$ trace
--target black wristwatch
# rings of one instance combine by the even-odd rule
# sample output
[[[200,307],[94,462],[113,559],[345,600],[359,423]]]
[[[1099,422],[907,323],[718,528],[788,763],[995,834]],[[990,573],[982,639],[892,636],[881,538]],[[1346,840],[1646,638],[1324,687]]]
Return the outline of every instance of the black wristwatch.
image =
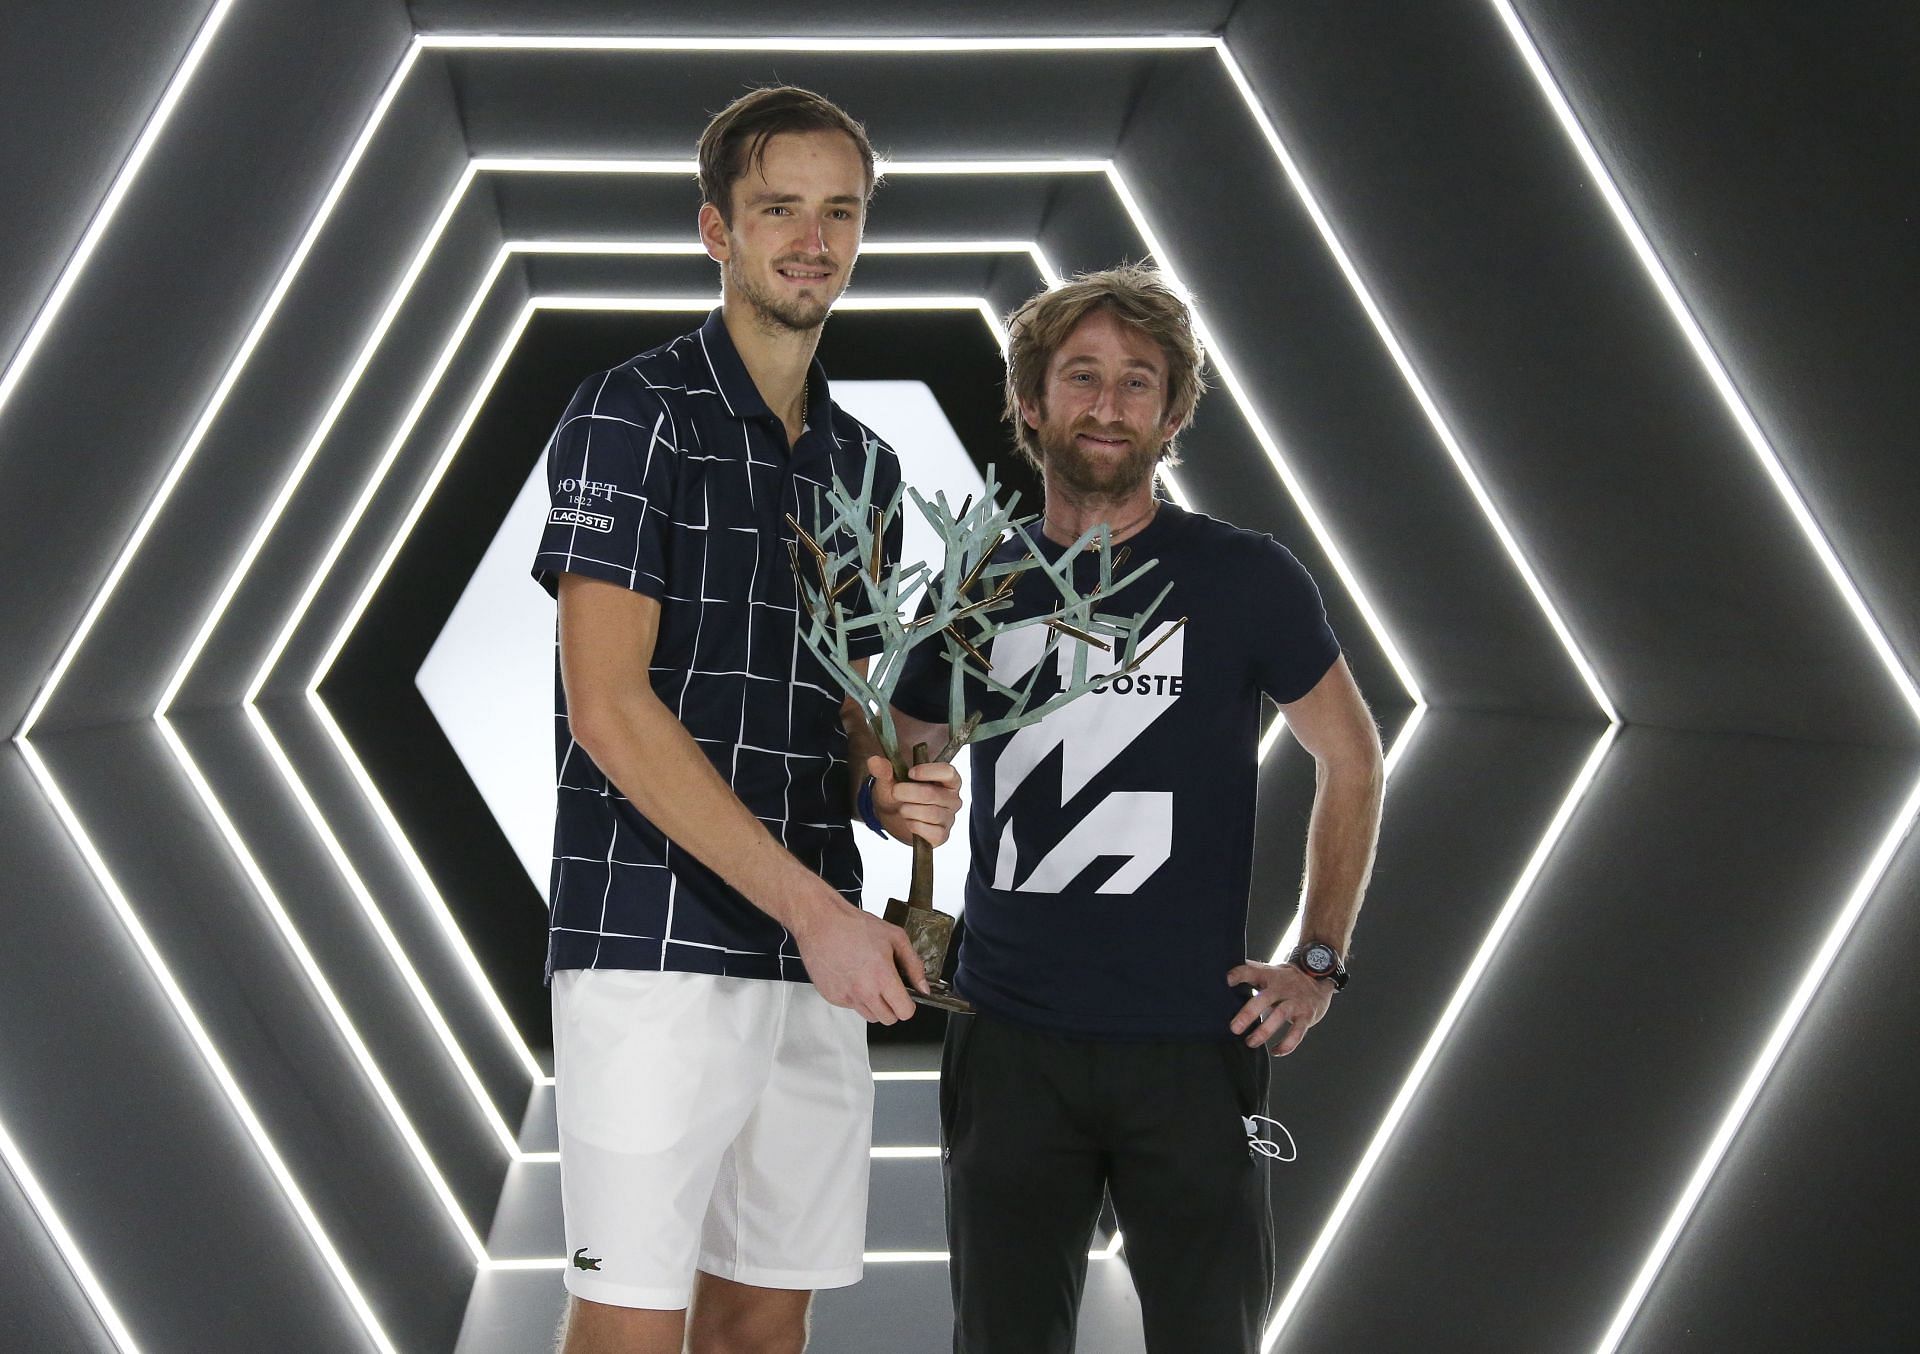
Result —
[[[1299,945],[1289,952],[1284,962],[1319,980],[1331,981],[1337,991],[1343,989],[1348,981],[1348,972],[1336,951],[1328,944],[1316,941]]]

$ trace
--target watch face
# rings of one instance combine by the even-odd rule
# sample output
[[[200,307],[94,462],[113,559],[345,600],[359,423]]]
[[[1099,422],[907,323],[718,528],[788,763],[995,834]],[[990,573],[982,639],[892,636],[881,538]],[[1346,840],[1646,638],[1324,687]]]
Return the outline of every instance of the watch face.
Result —
[[[1316,974],[1333,972],[1335,966],[1335,958],[1331,948],[1323,943],[1317,943],[1308,947],[1302,957],[1306,966]]]

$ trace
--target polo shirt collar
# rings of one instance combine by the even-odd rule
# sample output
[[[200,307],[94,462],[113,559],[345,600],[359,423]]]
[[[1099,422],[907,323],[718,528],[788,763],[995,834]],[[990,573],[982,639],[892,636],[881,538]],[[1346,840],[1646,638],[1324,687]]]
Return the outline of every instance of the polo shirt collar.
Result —
[[[717,386],[731,414],[742,419],[774,419],[778,417],[767,405],[741,359],[726,327],[721,308],[715,307],[700,328],[701,341]],[[830,435],[830,394],[824,369],[817,356],[811,362],[807,384],[808,406],[805,420],[811,430],[824,436]]]

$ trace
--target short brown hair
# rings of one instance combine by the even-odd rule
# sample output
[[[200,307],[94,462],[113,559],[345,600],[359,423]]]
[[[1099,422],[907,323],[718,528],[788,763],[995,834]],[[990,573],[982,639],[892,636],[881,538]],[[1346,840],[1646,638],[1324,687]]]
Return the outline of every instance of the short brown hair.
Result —
[[[1037,439],[1021,413],[1022,401],[1044,411],[1047,371],[1061,346],[1088,315],[1103,309],[1158,344],[1167,359],[1168,377],[1163,422],[1171,417],[1174,427],[1161,456],[1164,464],[1177,464],[1175,438],[1190,422],[1205,384],[1202,370],[1205,354],[1195,335],[1189,305],[1154,266],[1129,262],[1103,271],[1082,273],[1027,300],[1010,316],[1004,417],[1012,424],[1018,449],[1035,468],[1041,467]]]
[[[864,126],[831,101],[811,91],[789,86],[774,86],[752,90],[715,115],[701,136],[698,149],[698,180],[704,200],[716,206],[724,223],[731,225],[731,188],[752,169],[760,167],[769,140],[783,133],[838,132],[850,137],[861,158],[869,196],[876,178],[875,156]]]

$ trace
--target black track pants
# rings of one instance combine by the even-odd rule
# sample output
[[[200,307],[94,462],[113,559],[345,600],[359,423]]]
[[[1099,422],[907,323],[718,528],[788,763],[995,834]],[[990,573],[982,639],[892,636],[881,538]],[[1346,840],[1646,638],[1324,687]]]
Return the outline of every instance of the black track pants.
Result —
[[[1248,1116],[1264,1115],[1270,1055],[1234,1040],[1137,1042],[1060,1037],[983,1016],[949,1019],[940,1089],[956,1354],[1071,1354],[1090,1245],[1104,1192],[1110,1192],[1124,1239],[1124,1255],[1141,1300],[1148,1354],[1256,1354],[1273,1293],[1274,1252],[1269,1203],[1270,1159],[1249,1146]]]

